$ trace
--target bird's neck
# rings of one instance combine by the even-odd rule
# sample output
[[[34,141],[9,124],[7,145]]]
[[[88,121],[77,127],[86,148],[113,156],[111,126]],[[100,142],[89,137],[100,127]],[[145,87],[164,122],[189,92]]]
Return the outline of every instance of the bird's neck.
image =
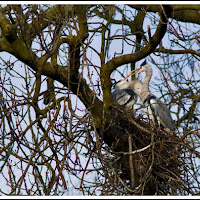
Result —
[[[118,90],[126,88],[125,87],[125,83],[126,82],[122,81],[116,84],[118,85],[115,86],[115,90]]]
[[[142,90],[140,94],[140,98],[142,101],[143,103],[147,98],[149,98],[147,97],[152,95],[149,90],[149,83],[152,76],[152,71],[148,71],[147,73],[146,71],[146,75],[144,79],[143,84]]]
[[[149,91],[142,91],[139,96],[142,102],[144,103],[144,102],[148,97],[152,95]]]
[[[118,83],[115,88],[117,90],[126,89],[127,88],[131,88],[132,86],[132,81],[128,82],[122,81]]]
[[[143,82],[143,90],[145,91],[149,91],[149,83],[152,76],[152,71],[148,71],[147,73],[146,71],[146,75]]]

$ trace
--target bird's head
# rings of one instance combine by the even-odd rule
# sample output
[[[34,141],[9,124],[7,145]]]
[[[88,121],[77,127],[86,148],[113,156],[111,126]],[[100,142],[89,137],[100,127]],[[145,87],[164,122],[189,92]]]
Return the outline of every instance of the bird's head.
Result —
[[[140,95],[142,91],[143,85],[141,81],[137,80],[130,81],[132,82],[132,87],[133,91],[137,94],[136,95],[140,96]]]
[[[146,61],[146,59],[140,66],[140,67],[135,70],[131,71],[134,72],[131,74],[134,74],[142,72],[151,73],[152,72],[152,68]]]
[[[146,61],[146,60],[140,65],[141,66],[136,69],[130,72],[128,76],[123,80],[125,80],[130,76],[136,74],[136,73],[145,72],[148,74],[152,74],[152,68]]]

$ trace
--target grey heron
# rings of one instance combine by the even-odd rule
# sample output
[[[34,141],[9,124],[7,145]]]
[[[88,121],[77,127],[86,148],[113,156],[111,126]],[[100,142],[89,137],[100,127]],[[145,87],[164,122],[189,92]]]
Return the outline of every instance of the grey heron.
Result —
[[[146,62],[146,60],[145,60],[138,69],[131,71],[131,73],[127,76],[129,76],[132,74],[141,73],[139,72],[144,72],[147,74],[146,75],[143,82],[143,86],[140,93],[138,95],[145,106],[146,107],[146,111],[151,121],[153,122],[154,126],[157,124],[160,126],[161,124],[166,130],[175,131],[175,126],[172,119],[170,112],[166,105],[159,99],[149,91],[149,83],[152,76],[152,67],[148,64]]]
[[[126,110],[130,110],[134,107],[133,106],[137,100],[138,93],[139,94],[140,94],[142,87],[142,83],[138,80],[134,80],[129,82],[125,82],[125,80],[129,77],[127,77],[118,83],[116,85],[113,92],[112,93],[112,101],[119,104],[120,105],[124,106]]]

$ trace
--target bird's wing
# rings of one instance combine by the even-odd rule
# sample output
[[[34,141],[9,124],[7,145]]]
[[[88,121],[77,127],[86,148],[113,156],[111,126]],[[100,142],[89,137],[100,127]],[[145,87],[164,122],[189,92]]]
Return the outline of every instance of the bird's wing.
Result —
[[[169,109],[167,107],[160,99],[156,98],[157,99],[151,99],[150,101],[151,105],[154,109],[155,114],[158,118],[159,116],[160,121],[163,126],[167,128],[167,126],[170,130],[174,130],[175,128],[175,126],[172,119]]]
[[[115,102],[116,102],[121,105],[125,105],[134,99],[136,95],[135,94],[132,89],[124,89],[120,90],[115,90],[112,94],[112,101]]]

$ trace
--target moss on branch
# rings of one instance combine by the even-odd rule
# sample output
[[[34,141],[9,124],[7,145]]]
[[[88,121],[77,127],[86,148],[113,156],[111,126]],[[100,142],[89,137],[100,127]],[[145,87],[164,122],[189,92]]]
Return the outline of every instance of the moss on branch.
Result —
[[[9,20],[6,18],[2,12],[0,12],[0,25],[2,32],[2,36],[4,37],[11,42],[15,41],[16,37],[17,38],[15,25],[11,24]]]

